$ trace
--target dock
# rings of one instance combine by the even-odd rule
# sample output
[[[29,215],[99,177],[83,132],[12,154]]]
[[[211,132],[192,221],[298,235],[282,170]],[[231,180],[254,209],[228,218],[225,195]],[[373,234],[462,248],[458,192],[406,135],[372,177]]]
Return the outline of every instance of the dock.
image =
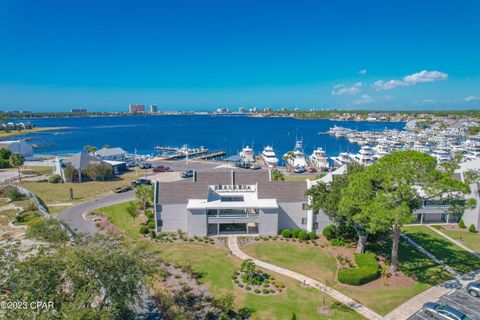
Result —
[[[206,160],[214,159],[220,157],[225,156],[226,154],[226,150],[222,149],[222,150],[213,151],[213,152],[202,155],[197,157],[197,159]]]

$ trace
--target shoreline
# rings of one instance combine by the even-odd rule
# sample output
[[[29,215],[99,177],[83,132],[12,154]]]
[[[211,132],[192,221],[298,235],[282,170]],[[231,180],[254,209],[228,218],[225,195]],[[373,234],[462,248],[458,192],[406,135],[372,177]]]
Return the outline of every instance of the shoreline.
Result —
[[[14,130],[9,131],[11,132],[0,132],[0,139],[8,138],[14,136],[25,135],[39,132],[57,130],[62,130],[72,128],[70,127],[38,127],[40,128],[26,129],[20,131]]]

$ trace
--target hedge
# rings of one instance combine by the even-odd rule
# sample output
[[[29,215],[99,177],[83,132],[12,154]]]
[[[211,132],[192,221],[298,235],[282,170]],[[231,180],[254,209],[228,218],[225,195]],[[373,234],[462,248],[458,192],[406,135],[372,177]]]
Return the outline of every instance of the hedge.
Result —
[[[141,229],[139,230],[141,234],[148,234],[149,232],[149,228],[147,226],[143,225],[139,228]]]
[[[380,277],[380,270],[374,253],[368,252],[370,253],[362,253],[364,254],[356,253],[354,255],[355,261],[358,267],[358,268],[347,269],[343,269],[339,270],[338,277],[339,282],[344,284],[355,285],[361,285],[372,281]]]
[[[336,229],[335,225],[331,224],[329,225],[323,229],[322,233],[324,237],[328,240],[332,240],[332,239],[336,238]]]
[[[292,237],[292,233],[289,229],[285,229],[281,231],[281,235],[285,238],[290,238]]]
[[[147,224],[148,228],[153,229],[155,228],[155,222],[152,220],[148,220]]]

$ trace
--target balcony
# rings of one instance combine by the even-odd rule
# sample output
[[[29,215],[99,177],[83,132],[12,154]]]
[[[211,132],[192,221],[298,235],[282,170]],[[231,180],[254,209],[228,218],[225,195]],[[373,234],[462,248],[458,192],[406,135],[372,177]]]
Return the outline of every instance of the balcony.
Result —
[[[214,191],[218,193],[227,192],[229,193],[234,192],[255,192],[255,185],[245,185],[241,184],[243,185],[214,185],[212,186]]]
[[[254,209],[245,209],[241,210],[233,209],[228,209],[214,210],[212,209],[207,211],[208,223],[238,223],[257,222],[259,217],[258,210]]]

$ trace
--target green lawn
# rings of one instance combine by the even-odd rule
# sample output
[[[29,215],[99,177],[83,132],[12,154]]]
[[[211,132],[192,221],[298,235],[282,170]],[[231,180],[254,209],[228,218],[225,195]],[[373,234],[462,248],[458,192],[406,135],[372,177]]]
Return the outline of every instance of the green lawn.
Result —
[[[300,273],[304,273],[308,270],[308,275],[323,282],[327,281],[331,283],[335,281],[337,262],[334,256],[319,247],[292,242],[259,242],[244,247],[242,250],[249,255],[264,261],[280,265],[289,269]]]
[[[107,216],[111,223],[115,225],[118,229],[124,233],[132,239],[136,239],[140,238],[139,230],[140,224],[144,222],[143,217],[137,217],[134,219],[129,215],[126,209],[130,202],[126,202],[111,206],[98,209]]]
[[[232,273],[239,268],[241,262],[238,258],[231,256],[227,250],[218,248],[210,244],[192,243],[173,243],[165,244],[152,242],[150,245],[152,249],[160,249],[160,256],[166,260],[180,264],[191,264],[194,270],[202,274],[202,281],[208,288],[210,293],[216,296],[220,296],[230,292],[234,294],[237,306],[246,306],[255,308],[257,319],[282,319],[289,320],[294,312],[298,319],[347,319],[363,319],[363,317],[354,311],[343,306],[333,307],[330,315],[321,315],[316,311],[322,300],[322,295],[318,290],[307,288],[302,288],[298,282],[283,276],[274,274],[276,278],[282,281],[288,287],[283,293],[273,296],[260,296],[248,293],[244,290],[235,286],[231,280]],[[138,230],[142,218],[137,218],[134,224],[125,210],[128,204],[124,203],[101,209],[115,226],[131,238],[140,241]],[[326,302],[327,306],[334,306],[334,301],[327,297]]]
[[[404,227],[404,233],[432,254],[443,261],[457,272],[464,274],[474,270],[480,269],[480,259],[467,252],[427,227],[423,226]]]
[[[406,245],[400,246],[400,260],[405,271],[411,274],[417,274],[421,277],[413,285],[402,287],[389,287],[371,288],[347,286],[339,284],[335,279],[336,260],[332,255],[321,248],[309,245],[289,242],[258,242],[242,248],[244,252],[259,259],[273,263],[309,276],[323,282],[328,280],[331,286],[365,305],[380,314],[385,315],[396,307],[440,281],[433,283],[426,279],[432,275],[444,280],[450,276],[443,269],[414,249]]]
[[[36,194],[36,196],[43,200],[46,205],[63,203],[70,204],[70,203],[74,204],[94,199],[112,192],[116,187],[128,185],[135,179],[135,171],[130,171],[123,174],[116,179],[111,181],[91,181],[79,183],[64,183],[54,184],[46,182],[28,182],[24,181],[21,185]],[[73,199],[70,198],[70,188],[73,189]]]
[[[480,252],[480,234],[478,233],[471,233],[467,231],[469,230],[453,230],[446,228],[442,228],[439,230],[454,239],[458,241],[467,247],[477,252]]]
[[[255,316],[259,319],[291,319],[291,314],[295,313],[298,319],[364,319],[361,315],[345,307],[334,308],[330,315],[321,315],[316,311],[322,300],[322,295],[318,290],[310,288],[302,288],[297,281],[273,273],[273,275],[287,286],[286,290],[279,295],[269,296],[260,296],[249,293],[235,286],[230,279],[233,272],[239,268],[241,261],[237,258],[229,255],[227,250],[217,248],[209,244],[189,243],[177,243],[173,244],[154,244],[160,246],[161,256],[167,260],[181,264],[190,263],[194,270],[203,274],[202,280],[208,287],[211,293],[218,296],[230,292],[234,293],[236,305],[240,306],[244,305],[255,308]],[[333,300],[327,297],[327,306],[333,306]]]

